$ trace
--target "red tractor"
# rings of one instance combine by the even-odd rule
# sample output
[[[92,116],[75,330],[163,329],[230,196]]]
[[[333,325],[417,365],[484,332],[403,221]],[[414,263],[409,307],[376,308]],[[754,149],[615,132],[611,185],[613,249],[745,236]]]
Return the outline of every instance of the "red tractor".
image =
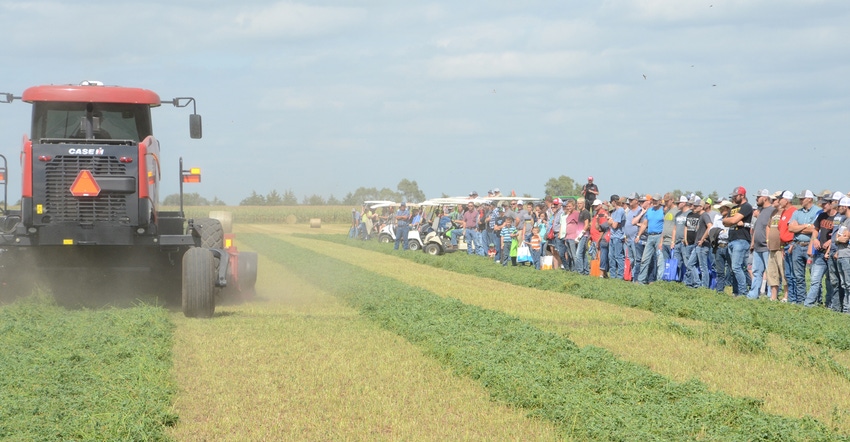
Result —
[[[33,104],[31,137],[24,136],[20,157],[22,170],[22,192],[19,210],[9,210],[5,198],[0,224],[0,280],[7,290],[25,283],[34,268],[37,279],[48,282],[58,300],[84,300],[93,293],[132,289],[156,294],[175,301],[180,295],[184,314],[189,317],[212,317],[221,287],[233,292],[251,293],[256,280],[257,256],[253,253],[237,252],[229,235],[225,246],[225,234],[218,219],[186,219],[182,207],[183,182],[200,181],[200,170],[184,170],[180,159],[180,211],[160,211],[159,190],[161,175],[160,143],[153,135],[151,109],[166,103],[179,107],[195,106],[195,98],[181,97],[162,102],[157,94],[147,89],[110,86],[88,81],[77,85],[49,85],[27,88],[20,97],[8,93],[0,94],[0,102],[11,103],[16,99]],[[190,138],[202,138],[201,117],[193,110],[190,119]],[[5,156],[3,160],[0,181],[6,195],[7,167]]]

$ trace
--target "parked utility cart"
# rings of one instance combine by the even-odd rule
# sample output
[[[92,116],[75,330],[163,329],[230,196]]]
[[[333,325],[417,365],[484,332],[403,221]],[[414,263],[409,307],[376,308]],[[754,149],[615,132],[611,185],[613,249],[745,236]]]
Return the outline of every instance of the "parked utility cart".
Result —
[[[180,186],[181,206],[179,211],[162,211],[159,205],[161,170],[160,142],[153,135],[151,110],[165,103],[178,107],[195,106],[195,98],[181,97],[165,102],[151,90],[103,85],[99,82],[84,82],[78,85],[50,85],[27,88],[21,95],[0,94],[0,102],[9,103],[18,100],[33,104],[31,134],[24,137],[20,153],[22,182],[21,208],[10,211],[5,202],[0,220],[0,281],[15,287],[23,266],[32,263],[40,277],[47,280],[57,296],[71,295],[84,297],[93,284],[124,283],[128,281],[165,296],[181,297],[184,315],[191,317],[211,317],[215,311],[216,293],[230,281],[239,281],[238,290],[252,290],[256,275],[256,255],[225,248],[225,236],[220,222],[214,218],[186,219],[182,207],[183,182],[200,182],[200,170],[184,168],[180,159]],[[201,117],[193,110],[190,119],[190,138],[202,138]],[[1,183],[6,194],[6,166],[4,157]]]

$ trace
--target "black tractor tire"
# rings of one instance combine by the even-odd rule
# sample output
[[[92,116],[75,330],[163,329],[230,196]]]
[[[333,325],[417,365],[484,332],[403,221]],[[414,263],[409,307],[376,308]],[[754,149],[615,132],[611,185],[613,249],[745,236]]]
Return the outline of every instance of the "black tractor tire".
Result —
[[[228,211],[209,211],[209,218],[218,220],[222,226],[223,233],[232,233],[232,213]]]
[[[209,249],[196,247],[188,249],[182,258],[182,307],[184,315],[191,318],[209,318],[213,316],[215,308],[215,282],[217,275],[214,255]]]
[[[379,235],[378,239],[380,243],[389,243],[393,242],[392,238],[389,234],[383,233]]]
[[[442,248],[439,244],[433,243],[427,243],[424,248],[424,252],[428,254],[433,256],[440,255],[443,253]]]
[[[421,245],[417,240],[413,239],[409,240],[408,241],[408,249],[413,251],[417,251],[421,250]]]
[[[223,249],[224,240],[223,237],[224,234],[221,222],[219,220],[211,218],[200,218],[198,219],[194,219],[194,229],[193,234],[196,239],[196,246],[203,248],[208,248]]]

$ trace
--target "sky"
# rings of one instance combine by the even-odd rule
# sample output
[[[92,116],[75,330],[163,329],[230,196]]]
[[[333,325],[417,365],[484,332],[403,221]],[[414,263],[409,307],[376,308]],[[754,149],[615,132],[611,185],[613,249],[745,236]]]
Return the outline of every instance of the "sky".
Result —
[[[300,200],[313,194],[340,199],[360,187],[395,188],[402,179],[415,180],[428,198],[493,189],[542,197],[546,180],[566,174],[581,184],[592,174],[602,194],[661,193],[675,189],[727,193],[742,185],[752,194],[760,188],[850,191],[850,180],[842,169],[850,151],[850,1],[752,0],[454,1],[241,1],[199,0],[130,2],[97,0],[78,2],[0,0],[4,36],[0,51],[0,92],[19,94],[33,85],[78,83],[84,80],[151,89],[165,101],[180,96],[194,96],[204,124],[202,140],[189,139],[189,111],[164,105],[153,110],[154,132],[162,144],[163,196],[178,192],[178,158],[203,170],[202,183],[185,189],[235,205],[250,194],[292,191]],[[29,133],[30,104],[17,101],[0,106],[0,151],[9,161],[9,200],[20,194],[19,152],[22,136]]]

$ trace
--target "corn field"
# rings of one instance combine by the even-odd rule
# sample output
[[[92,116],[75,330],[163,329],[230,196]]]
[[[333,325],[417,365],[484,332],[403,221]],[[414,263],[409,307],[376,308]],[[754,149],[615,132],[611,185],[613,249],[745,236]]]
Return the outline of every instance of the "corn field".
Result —
[[[208,217],[210,211],[224,211],[231,212],[234,223],[273,224],[277,223],[300,224],[309,223],[311,219],[320,219],[322,223],[331,224],[347,224],[351,222],[351,206],[305,206],[300,205],[296,206],[187,206],[183,208],[187,218],[201,218]],[[177,207],[170,206],[160,208],[164,210],[177,211]]]

